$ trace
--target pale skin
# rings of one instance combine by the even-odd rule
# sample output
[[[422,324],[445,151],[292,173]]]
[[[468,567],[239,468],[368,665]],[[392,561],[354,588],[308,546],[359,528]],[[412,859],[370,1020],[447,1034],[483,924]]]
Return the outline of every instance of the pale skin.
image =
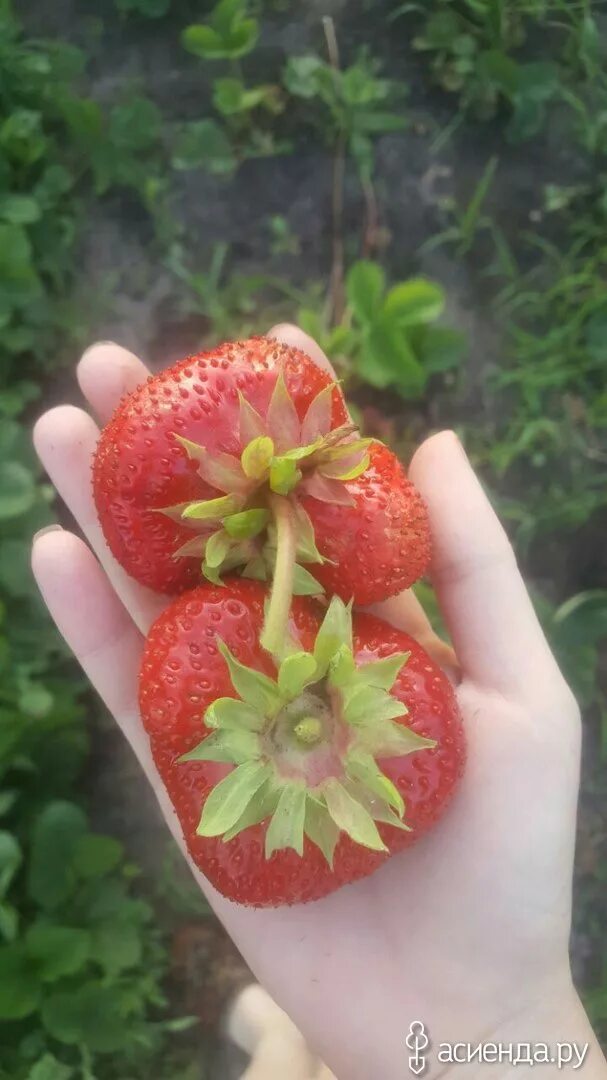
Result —
[[[410,592],[386,603],[377,611],[422,642],[454,677],[470,750],[462,787],[441,823],[415,847],[396,856],[372,876],[311,905],[256,911],[225,901],[192,865],[194,876],[253,971],[339,1080],[398,1080],[407,1074],[405,1036],[412,1019],[424,1021],[436,1048],[440,1042],[590,1041],[583,1074],[606,1077],[607,1067],[571,981],[568,953],[573,857],[581,730],[578,708],[541,631],[507,539],[455,435],[446,431],[427,440],[414,455],[408,472],[428,504],[434,548],[431,575],[457,657],[435,637],[421,607]],[[46,531],[34,539],[32,568],[53,619],[130,743],[156,793],[170,828],[183,848],[179,824],[157,776],[137,709],[137,676],[144,635],[167,601],[130,580],[108,553],[97,519],[91,493],[90,464],[98,433],[121,397],[148,376],[142,361],[116,345],[104,343],[87,350],[78,367],[78,381],[93,415],[66,404],[47,412],[37,423],[33,439],[42,463],[82,529],[88,543],[63,530]],[[270,330],[271,336],[299,346],[327,366],[318,346],[294,327],[283,325]],[[509,1064],[475,1064],[452,1067],[460,1077],[486,1070],[495,1078],[510,1069]],[[431,1055],[428,1076],[449,1070]]]

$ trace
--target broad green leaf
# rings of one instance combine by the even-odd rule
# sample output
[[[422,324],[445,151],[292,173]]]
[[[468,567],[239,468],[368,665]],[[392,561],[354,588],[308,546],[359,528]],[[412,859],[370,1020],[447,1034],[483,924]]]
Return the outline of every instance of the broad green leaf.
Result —
[[[3,899],[7,894],[9,888],[22,862],[22,854],[20,846],[13,834],[7,831],[0,831],[0,899]]]
[[[197,829],[197,834],[203,836],[219,836],[232,828],[244,813],[252,799],[271,774],[271,765],[254,760],[238,766],[213,788],[204,805],[200,822]]]
[[[290,847],[303,857],[304,833],[304,827],[306,808],[306,789],[304,784],[288,783],[281,790],[277,805],[266,831],[265,846],[265,856],[269,859],[274,851]]]
[[[36,1010],[39,1004],[42,988],[35,962],[28,955],[20,942],[0,948],[0,1020],[6,1021],[23,1019]]]
[[[25,946],[28,954],[35,962],[39,977],[45,982],[53,982],[63,977],[73,975],[82,969],[88,960],[90,948],[90,936],[85,930],[42,923],[36,923],[29,928],[25,936]]]
[[[73,1080],[74,1074],[74,1069],[62,1063],[52,1054],[46,1053],[33,1065],[27,1075],[27,1080]]]
[[[263,673],[247,667],[235,658],[225,644],[219,640],[218,647],[228,666],[233,686],[242,699],[246,703],[266,717],[274,716],[281,706],[281,697],[276,683]]]
[[[402,327],[425,323],[434,321],[443,312],[445,301],[445,294],[439,285],[424,279],[420,278],[406,281],[398,284],[391,288],[386,297],[383,306],[383,314],[396,321]]]
[[[174,168],[181,171],[202,168],[211,174],[222,175],[234,172],[238,163],[234,150],[226,133],[217,121],[210,119],[189,121],[180,126],[174,146],[171,161]]]
[[[375,263],[363,260],[354,264],[348,274],[346,281],[346,289],[348,300],[359,320],[364,323],[373,323],[380,306],[385,288],[385,275],[381,267]]]
[[[46,997],[43,1003],[41,1013],[43,1025],[51,1036],[64,1044],[76,1046],[85,1045],[90,1052],[109,1053],[125,1048],[132,1038],[132,1019],[121,1015],[121,1002],[114,986],[90,981],[74,989],[57,992]]]
[[[92,928],[91,947],[91,957],[103,970],[110,979],[114,979],[122,973],[134,969],[141,963],[143,952],[143,935],[145,931],[140,921],[119,916],[97,922]]]
[[[76,877],[74,862],[79,843],[87,831],[87,820],[81,809],[73,804],[65,801],[57,801],[48,804],[35,821],[33,826],[28,879],[29,896],[45,910],[52,910],[65,901],[75,887]]]
[[[386,847],[380,836],[372,817],[346,790],[337,779],[332,778],[323,785],[323,795],[331,817],[337,826],[356,842],[373,850],[386,851]]]
[[[33,473],[19,461],[4,460],[0,462],[0,520],[4,520],[17,517],[27,512],[33,506],[36,496],[36,487]]]
[[[123,856],[124,850],[122,844],[113,837],[94,834],[89,834],[82,837],[75,846],[73,865],[78,876],[86,880],[102,878],[118,867]]]

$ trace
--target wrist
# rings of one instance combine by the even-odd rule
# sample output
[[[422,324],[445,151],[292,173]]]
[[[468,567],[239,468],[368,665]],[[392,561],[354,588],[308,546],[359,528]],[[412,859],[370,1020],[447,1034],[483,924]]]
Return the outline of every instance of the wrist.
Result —
[[[494,1080],[523,1080],[530,1069],[543,1064],[542,1076],[549,1077],[567,1070],[571,1073],[583,1069],[584,1080],[607,1076],[607,1065],[586,1013],[569,976],[537,989],[532,1002],[525,993],[517,1003],[513,998],[511,1012],[495,1025],[479,1033],[477,1026],[475,1038],[466,1039],[463,1034],[459,1044],[434,1042],[430,1074],[445,1080],[449,1076],[457,1080],[479,1080],[486,1075]]]

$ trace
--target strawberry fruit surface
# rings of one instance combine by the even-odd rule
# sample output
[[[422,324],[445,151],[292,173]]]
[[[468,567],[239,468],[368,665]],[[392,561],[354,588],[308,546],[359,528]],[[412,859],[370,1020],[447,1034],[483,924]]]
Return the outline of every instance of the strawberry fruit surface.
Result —
[[[360,438],[349,418],[340,388],[303,352],[263,337],[223,346],[186,359],[153,377],[124,399],[101,435],[93,466],[93,488],[98,513],[107,543],[120,564],[138,581],[160,592],[177,593],[208,579],[217,583],[225,572],[236,571],[251,579],[271,579],[280,546],[289,549],[286,556],[295,567],[281,582],[281,591],[312,594],[325,589],[364,605],[401,591],[423,574],[429,558],[429,534],[425,505],[392,452],[376,441]]]
[[[375,871],[392,854],[415,842],[445,812],[465,764],[464,734],[453,690],[445,675],[412,638],[370,614],[352,613],[336,596],[326,609],[311,597],[294,597],[280,660],[274,660],[260,644],[267,589],[262,583],[231,577],[222,587],[208,583],[176,598],[154,624],[146,642],[140,677],[140,708],[156,764],[177,813],[193,861],[220,892],[234,901],[258,907],[312,901]]]

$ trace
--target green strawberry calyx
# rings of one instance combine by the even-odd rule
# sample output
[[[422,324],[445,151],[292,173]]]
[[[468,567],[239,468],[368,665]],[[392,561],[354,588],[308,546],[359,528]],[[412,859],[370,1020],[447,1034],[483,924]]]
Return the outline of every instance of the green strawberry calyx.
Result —
[[[291,848],[303,857],[305,837],[319,848],[331,868],[341,834],[365,848],[381,852],[389,851],[378,829],[378,823],[407,831],[404,800],[397,788],[380,767],[377,759],[397,757],[435,747],[435,743],[395,720],[408,714],[407,706],[390,692],[410,654],[400,653],[361,664],[354,660],[351,611],[338,597],[333,597],[320,627],[311,653],[294,649],[285,655],[274,679],[239,662],[222,641],[218,643],[239,698],[219,697],[207,710],[203,721],[211,733],[179,760],[229,762],[235,767],[212,789],[205,802],[196,834],[205,837],[222,837],[226,843],[245,830],[267,820],[265,855],[269,859],[274,851]]]
[[[317,548],[312,523],[298,496],[305,493],[323,502],[346,506],[354,505],[345,483],[360,476],[369,467],[369,444],[374,440],[359,438],[356,426],[350,423],[331,428],[334,394],[341,393],[336,382],[331,382],[312,400],[301,422],[281,371],[279,372],[265,416],[261,416],[239,391],[239,439],[242,450],[240,456],[212,451],[175,433],[175,440],[197,466],[202,480],[222,494],[210,499],[183,503],[161,508],[160,512],[192,528],[195,535],[174,552],[174,557],[200,557],[203,575],[215,584],[221,584],[221,574],[238,568],[244,577],[273,581],[272,599],[262,643],[273,654],[277,652],[284,636],[291,595],[319,595],[324,589],[303,564],[320,564],[326,561]]]

